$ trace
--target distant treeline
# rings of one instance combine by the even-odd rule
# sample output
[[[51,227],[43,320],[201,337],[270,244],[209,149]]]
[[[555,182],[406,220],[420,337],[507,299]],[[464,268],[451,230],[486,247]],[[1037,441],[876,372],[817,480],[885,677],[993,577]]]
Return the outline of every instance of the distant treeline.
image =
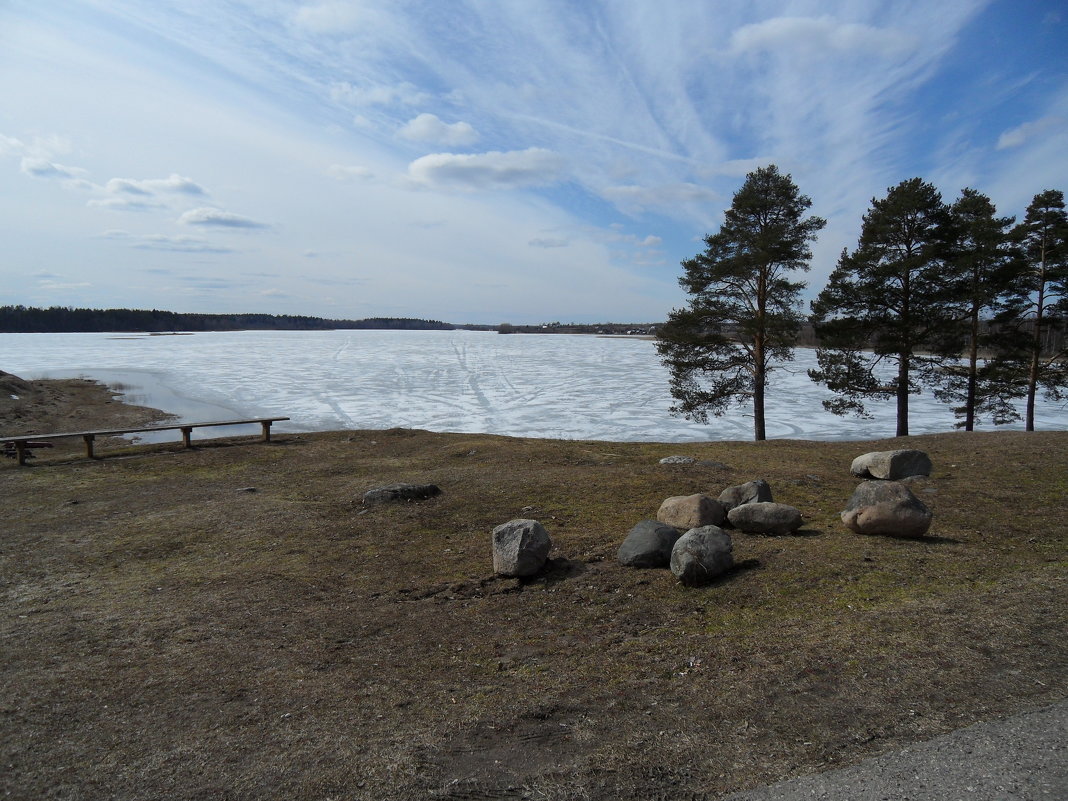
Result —
[[[451,330],[458,327],[441,321],[403,318],[373,318],[357,320],[339,320],[304,316],[245,313],[241,314],[190,314],[156,310],[108,309],[91,309],[62,307],[38,308],[20,306],[0,306],[0,332],[9,333],[224,331],[245,330],[321,330],[344,329],[431,330]]]

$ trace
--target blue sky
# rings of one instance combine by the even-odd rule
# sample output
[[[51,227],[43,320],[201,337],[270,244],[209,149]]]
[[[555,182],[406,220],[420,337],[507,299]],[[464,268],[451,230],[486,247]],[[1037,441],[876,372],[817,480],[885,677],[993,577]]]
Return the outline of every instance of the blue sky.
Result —
[[[407,316],[459,322],[657,321],[686,300],[676,283],[682,260],[699,252],[749,170],[773,162],[789,173],[828,223],[815,248],[808,296],[818,293],[842,248],[855,246],[863,213],[890,186],[917,175],[935,183],[950,201],[967,185],[989,194],[1001,213],[1019,216],[1039,190],[1068,188],[1068,7],[1052,0],[847,2],[647,0],[0,0],[0,304],[157,308],[179,311],[297,313],[332,317]]]

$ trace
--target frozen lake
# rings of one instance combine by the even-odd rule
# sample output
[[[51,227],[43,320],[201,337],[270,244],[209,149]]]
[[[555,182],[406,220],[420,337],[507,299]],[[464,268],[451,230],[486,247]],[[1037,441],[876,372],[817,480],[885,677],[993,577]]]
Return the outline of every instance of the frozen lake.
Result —
[[[0,369],[27,378],[89,377],[123,390],[125,400],[169,411],[193,422],[249,416],[290,416],[291,422],[277,425],[279,431],[409,428],[547,438],[669,442],[752,439],[750,410],[740,407],[705,426],[671,416],[667,375],[650,340],[569,335],[502,335],[484,332],[360,331],[281,332],[248,331],[155,336],[132,334],[0,334]],[[892,403],[871,404],[872,419],[839,418],[824,411],[820,402],[829,395],[810,381],[805,371],[816,363],[812,351],[798,350],[797,360],[778,373],[767,399],[767,436],[821,440],[884,438],[895,434],[895,410]],[[929,395],[913,396],[910,429],[915,434],[953,430],[953,414]],[[1060,430],[1068,424],[1068,407],[1040,402],[1035,427]]]

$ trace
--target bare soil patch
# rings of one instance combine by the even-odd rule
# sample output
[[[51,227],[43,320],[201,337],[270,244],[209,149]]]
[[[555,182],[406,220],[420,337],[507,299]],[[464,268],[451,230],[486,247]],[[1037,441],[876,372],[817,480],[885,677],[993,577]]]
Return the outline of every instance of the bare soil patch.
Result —
[[[0,540],[0,761],[0,790],[13,798],[221,799],[707,799],[793,775],[847,764],[971,723],[1049,704],[1066,696],[1065,512],[1068,493],[1068,433],[962,433],[862,443],[796,442],[676,444],[573,442],[390,430],[214,440],[187,451],[176,445],[126,446],[94,461],[50,450],[25,469],[0,460],[5,535]],[[739,568],[707,589],[683,589],[667,571],[623,569],[614,555],[626,532],[669,496],[710,490],[765,477],[777,499],[802,509],[807,522],[797,537],[733,534]],[[930,537],[919,541],[853,535],[837,519],[854,486],[848,465],[862,451],[898,447],[922,447],[933,458],[936,472],[913,489],[936,513]],[[550,568],[532,581],[493,578],[489,531],[517,516],[540,519],[555,540]],[[401,481],[438,484],[444,493],[425,502],[362,507],[364,490]],[[54,420],[39,412],[32,426],[94,428],[101,405],[81,402],[79,417]],[[659,458],[677,453],[720,464],[659,465]],[[0,406],[0,432],[22,433],[20,420]]]

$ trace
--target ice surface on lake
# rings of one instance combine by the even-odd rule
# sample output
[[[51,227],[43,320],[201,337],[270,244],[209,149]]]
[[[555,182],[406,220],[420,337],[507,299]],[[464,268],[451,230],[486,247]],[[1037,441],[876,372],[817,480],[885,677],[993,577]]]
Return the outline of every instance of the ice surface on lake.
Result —
[[[161,408],[192,422],[248,416],[290,416],[292,421],[276,425],[279,431],[408,428],[554,438],[660,442],[752,439],[751,410],[740,407],[704,426],[671,415],[667,375],[650,340],[572,335],[501,335],[485,332],[362,331],[283,332],[248,331],[169,336],[125,334],[0,334],[0,369],[27,378],[85,376],[121,388],[129,402]],[[767,399],[767,434],[772,438],[864,439],[894,436],[896,411],[893,402],[871,404],[872,419],[840,418],[825,412],[820,403],[829,394],[808,380],[806,371],[815,364],[813,351],[798,350],[796,360],[777,373]],[[949,408],[927,394],[911,398],[910,431],[915,434],[952,430],[955,421]],[[1040,403],[1036,426],[1045,430],[1066,427],[1068,410],[1059,404]]]

